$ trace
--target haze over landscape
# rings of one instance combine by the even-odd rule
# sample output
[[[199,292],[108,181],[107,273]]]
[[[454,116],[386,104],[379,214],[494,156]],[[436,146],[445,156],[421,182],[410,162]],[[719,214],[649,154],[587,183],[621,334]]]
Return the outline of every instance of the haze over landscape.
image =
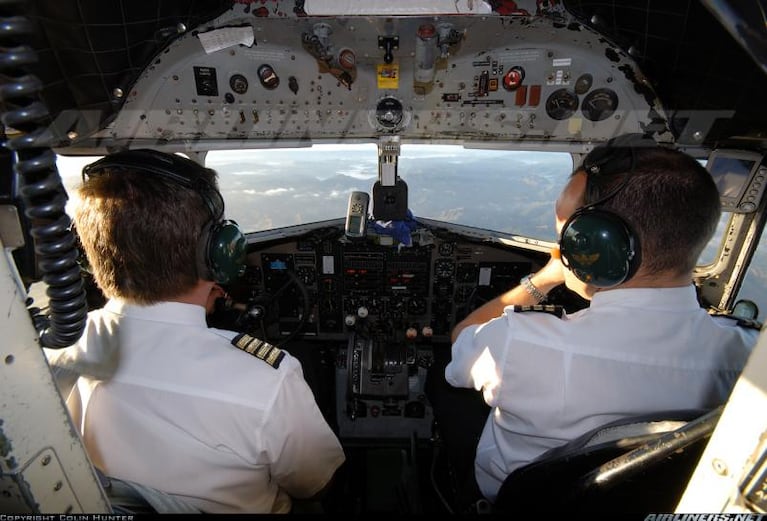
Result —
[[[399,162],[398,174],[408,185],[408,206],[415,218],[424,217],[547,240],[556,241],[552,206],[573,167],[571,155],[564,153],[520,152],[463,149],[455,146],[403,146]],[[206,164],[218,171],[220,187],[226,203],[226,215],[247,232],[344,217],[350,192],[357,191],[371,192],[378,175],[377,150],[374,145],[328,146],[300,149],[256,150],[209,152]],[[762,321],[767,311],[767,254],[763,237],[739,296],[757,302]],[[80,180],[81,167],[96,158],[59,158],[59,168],[70,197]],[[713,260],[724,227],[720,227],[703,259]]]

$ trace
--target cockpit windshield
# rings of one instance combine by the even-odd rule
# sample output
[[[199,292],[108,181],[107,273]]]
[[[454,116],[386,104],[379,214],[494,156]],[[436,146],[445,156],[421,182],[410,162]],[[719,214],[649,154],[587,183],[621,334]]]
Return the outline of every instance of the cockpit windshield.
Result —
[[[566,152],[471,149],[453,145],[418,145],[406,144],[401,147],[398,175],[408,184],[408,205],[415,218],[423,217],[461,225],[492,230],[538,240],[553,242],[557,240],[552,212],[556,198],[574,167],[572,155]],[[207,153],[206,164],[219,173],[219,184],[225,199],[227,218],[235,220],[245,232],[254,232],[339,218],[345,215],[349,194],[354,191],[371,192],[378,175],[377,150],[375,143],[345,145],[317,145],[305,148],[234,150],[215,150]],[[738,296],[757,302],[762,319],[767,309],[767,251],[758,247],[748,274],[749,283],[744,285]],[[79,184],[81,167],[99,158],[91,156],[59,156],[58,167],[69,195],[68,212],[77,199],[75,187]],[[716,262],[731,215],[724,211],[717,231],[701,256],[699,265],[710,265]]]
[[[552,210],[554,201],[574,166],[569,153],[479,150],[450,145],[403,145],[399,161],[399,175],[408,185],[408,206],[415,217],[425,217],[462,225],[478,227],[549,241],[556,240]],[[227,203],[227,214],[249,232],[342,217],[345,213],[349,194],[353,191],[370,192],[378,176],[376,145],[317,145],[312,148],[233,151],[211,151],[207,157],[206,164],[219,172],[219,183]]]

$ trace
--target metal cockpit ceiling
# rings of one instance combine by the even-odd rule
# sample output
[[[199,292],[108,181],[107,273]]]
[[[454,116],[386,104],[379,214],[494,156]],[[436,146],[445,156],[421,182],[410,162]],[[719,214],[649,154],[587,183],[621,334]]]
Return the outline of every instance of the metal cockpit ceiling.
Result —
[[[752,2],[728,2],[724,0],[683,0],[671,2],[660,0],[565,0],[564,5],[575,17],[600,31],[634,57],[645,74],[651,81],[674,125],[672,129],[679,141],[695,143],[694,136],[684,135],[682,131],[688,119],[704,111],[723,114],[715,121],[707,138],[708,144],[735,136],[747,136],[761,141],[767,139],[767,98],[763,95],[767,88],[767,30],[763,0]],[[727,29],[738,28],[739,34],[736,39]]]
[[[767,96],[767,77],[757,48],[752,55],[745,49],[749,41],[764,41],[765,24],[758,19],[748,24],[723,2],[688,0],[669,2],[661,0],[564,0],[564,8],[577,20],[598,30],[632,56],[650,80],[671,119],[672,131],[679,142],[708,146],[735,136],[767,141]],[[292,16],[303,14],[304,0],[277,3],[266,0],[143,0],[139,2],[104,2],[100,0],[37,0],[26,3],[25,13],[37,26],[39,35],[34,43],[39,59],[32,72],[44,83],[42,96],[52,114],[53,127],[64,143],[71,123],[66,111],[77,112],[80,126],[85,122],[91,132],[102,128],[114,118],[122,103],[122,96],[157,54],[178,35],[181,27],[192,28],[223,13],[235,3],[249,5],[254,16],[275,16],[275,6],[293,6]],[[713,125],[700,143],[694,135],[684,135],[688,120],[703,114],[714,114]],[[487,3],[499,14],[519,12],[517,3],[506,0],[493,0]],[[538,0],[535,4],[539,15],[558,13],[559,1]],[[745,28],[744,34],[756,34],[757,38],[734,39],[727,26]]]

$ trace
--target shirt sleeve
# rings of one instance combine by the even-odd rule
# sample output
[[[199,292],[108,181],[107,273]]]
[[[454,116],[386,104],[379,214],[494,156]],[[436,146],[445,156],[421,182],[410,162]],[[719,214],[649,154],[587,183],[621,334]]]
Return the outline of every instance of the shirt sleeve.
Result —
[[[445,378],[451,385],[458,387],[473,388],[477,390],[491,391],[499,384],[503,366],[506,347],[509,342],[508,335],[508,319],[505,313],[500,317],[495,318],[485,323],[466,327],[458,336],[452,346],[452,358],[445,370]]]
[[[89,316],[83,335],[75,344],[63,349],[44,349],[48,363],[57,381],[62,388],[62,394],[65,394],[64,385],[71,387],[77,377],[85,376],[100,380],[109,380],[117,370],[119,365],[121,346],[121,338],[116,333],[93,321]]]
[[[65,399],[75,387],[75,386],[80,375],[81,374],[68,364],[67,360],[70,355],[66,351],[73,348],[69,348],[56,350],[52,349],[44,348],[43,351],[46,357],[48,364],[60,393]]]
[[[265,441],[271,456],[271,473],[274,480],[291,496],[297,498],[309,498],[323,489],[329,482],[337,469],[345,460],[343,450],[336,436],[325,420],[302,373],[300,363],[291,359],[291,366],[269,411],[265,426]]]

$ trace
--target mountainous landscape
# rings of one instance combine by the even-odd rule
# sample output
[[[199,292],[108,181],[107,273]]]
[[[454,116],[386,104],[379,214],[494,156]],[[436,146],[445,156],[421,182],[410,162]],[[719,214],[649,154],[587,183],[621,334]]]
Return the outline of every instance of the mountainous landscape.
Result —
[[[552,241],[556,241],[553,210],[555,201],[573,168],[571,156],[566,153],[503,151],[470,149],[454,146],[427,146],[403,145],[398,165],[398,174],[408,185],[408,206],[415,218],[424,217]],[[208,153],[207,164],[219,173],[219,185],[225,200],[227,218],[233,219],[247,232],[344,217],[351,191],[364,191],[372,195],[373,184],[379,178],[376,145],[326,146],[307,148],[267,150],[216,151]],[[763,237],[738,297],[753,300],[759,305],[761,320],[767,311],[767,250]],[[59,169],[74,204],[74,188],[79,184],[81,167],[97,158],[59,158]],[[708,261],[714,258],[724,229],[724,218],[716,235],[701,259]]]

